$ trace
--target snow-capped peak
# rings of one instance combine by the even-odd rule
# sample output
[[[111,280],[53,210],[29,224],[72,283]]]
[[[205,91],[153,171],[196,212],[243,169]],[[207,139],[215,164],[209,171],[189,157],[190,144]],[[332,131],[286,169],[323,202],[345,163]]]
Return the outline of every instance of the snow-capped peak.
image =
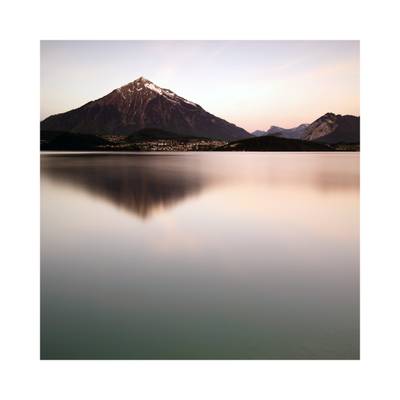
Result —
[[[181,103],[183,102],[192,106],[199,108],[200,106],[179,96],[170,90],[158,86],[152,82],[142,76],[133,81],[123,86],[116,90],[121,93],[122,97],[125,99],[135,92],[140,92],[143,90],[149,90],[165,98],[174,103]]]

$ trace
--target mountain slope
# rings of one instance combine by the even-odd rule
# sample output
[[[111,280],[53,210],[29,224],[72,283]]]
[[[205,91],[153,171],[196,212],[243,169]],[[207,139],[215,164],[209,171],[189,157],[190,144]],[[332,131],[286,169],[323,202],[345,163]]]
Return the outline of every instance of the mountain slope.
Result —
[[[342,115],[331,113],[327,113],[308,126],[305,132],[304,140],[329,144],[348,143],[360,143],[360,117],[348,115]]]
[[[159,129],[185,136],[209,137],[215,139],[232,140],[250,137],[250,134],[243,129],[236,126],[207,112],[200,106],[179,96],[168,89],[162,89],[143,77],[117,89],[105,96],[68,112],[51,116],[41,122],[41,130],[54,131],[62,131],[101,135],[120,135],[127,136],[145,128]]]
[[[251,132],[251,135],[255,136],[253,137],[258,137],[266,135],[266,131],[258,130]]]
[[[308,127],[308,124],[302,124],[298,126],[293,128],[283,128],[276,126],[272,126],[266,131],[261,131],[259,130],[252,133],[253,135],[258,137],[263,136],[276,136],[289,139],[301,139],[303,136],[307,127]]]

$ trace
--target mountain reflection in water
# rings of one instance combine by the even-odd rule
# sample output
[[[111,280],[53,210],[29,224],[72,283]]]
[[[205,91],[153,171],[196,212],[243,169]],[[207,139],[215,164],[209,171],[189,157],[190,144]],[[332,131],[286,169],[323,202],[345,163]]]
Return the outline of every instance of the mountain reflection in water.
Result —
[[[46,359],[357,359],[359,355],[359,155],[355,153],[143,153],[41,154],[41,357]]]
[[[335,190],[357,190],[359,183],[357,171],[350,173],[347,167],[348,159],[344,158],[344,164],[338,168],[336,160],[325,155],[311,159],[304,157],[303,162],[292,164],[290,158],[280,153],[279,159],[270,153],[273,162],[269,163],[259,154],[240,154],[241,158],[233,163],[225,162],[229,155],[208,152],[208,159],[204,160],[201,154],[174,153],[152,154],[106,154],[79,154],[70,153],[68,154],[44,154],[41,160],[41,172],[44,177],[84,190],[131,212],[144,219],[150,217],[154,211],[171,207],[191,196],[198,195],[209,186],[246,181],[258,181],[270,185],[284,185],[311,186],[316,189],[324,191]],[[250,157],[255,157],[249,166],[248,162]]]
[[[56,156],[50,156],[42,158],[42,171],[43,175],[87,191],[129,211],[133,212],[141,218],[148,218],[154,210],[170,207],[189,196],[200,192],[205,185],[210,183],[197,167],[198,160],[193,159],[192,168],[188,169],[179,165],[179,160],[174,157],[163,157],[140,155],[89,155],[67,155],[62,157]]]

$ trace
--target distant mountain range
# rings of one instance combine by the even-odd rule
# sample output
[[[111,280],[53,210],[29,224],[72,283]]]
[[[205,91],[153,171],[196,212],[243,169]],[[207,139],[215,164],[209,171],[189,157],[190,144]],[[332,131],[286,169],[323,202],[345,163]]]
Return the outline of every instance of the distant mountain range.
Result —
[[[102,98],[92,101],[76,109],[63,113],[51,116],[41,122],[41,131],[60,131],[72,133],[90,134],[99,136],[110,135],[117,135],[128,136],[144,129],[157,129],[175,133],[180,136],[189,136],[204,137],[229,141],[252,137],[247,131],[211,114],[203,109],[200,105],[185,99],[168,89],[161,88],[145,78],[141,77],[134,81],[113,91]]]
[[[272,136],[288,139],[297,139],[305,141],[309,141],[318,142],[326,144],[360,144],[360,117],[348,115],[342,115],[331,113],[327,113],[310,124],[302,124],[294,128],[288,129],[275,126],[271,126],[268,131],[262,131],[258,130],[252,133],[252,135],[257,137]]]
[[[290,129],[283,128],[276,126],[272,126],[266,131],[262,131],[258,130],[252,133],[253,135],[258,137],[263,136],[276,136],[285,138],[290,139],[299,139],[304,135],[305,131],[305,130],[308,126],[308,124],[302,124],[294,128],[288,128]]]

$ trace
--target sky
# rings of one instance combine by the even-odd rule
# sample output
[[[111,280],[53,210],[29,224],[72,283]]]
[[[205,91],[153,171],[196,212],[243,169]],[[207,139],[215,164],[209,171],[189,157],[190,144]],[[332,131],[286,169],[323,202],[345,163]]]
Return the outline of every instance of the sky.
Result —
[[[310,123],[327,112],[359,115],[359,41],[41,41],[41,120],[50,115],[67,111],[103,96],[115,89],[143,76],[162,88],[167,88],[179,95],[200,105],[209,112],[249,131],[266,130],[272,125],[290,128],[303,123]]]

